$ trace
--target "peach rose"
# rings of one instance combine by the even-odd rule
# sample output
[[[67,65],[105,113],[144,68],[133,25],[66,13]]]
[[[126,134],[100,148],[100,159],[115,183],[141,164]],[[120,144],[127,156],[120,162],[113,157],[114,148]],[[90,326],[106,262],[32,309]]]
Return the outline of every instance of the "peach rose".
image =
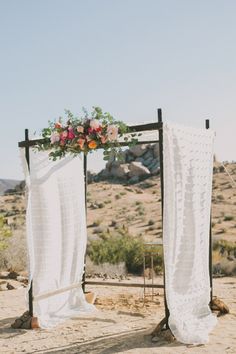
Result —
[[[113,141],[117,139],[118,135],[118,127],[115,125],[109,125],[107,129],[107,133],[108,139],[109,141]]]
[[[58,123],[55,123],[55,127],[56,129],[60,129],[62,126],[60,122],[56,122]]]
[[[78,134],[79,133],[83,133],[84,131],[84,127],[82,126],[78,126],[77,129]]]
[[[85,139],[81,139],[83,138],[79,139],[78,140],[77,142],[80,147],[81,150],[83,150],[85,141]]]
[[[107,137],[103,136],[101,136],[101,140],[102,144],[105,144],[107,141]]]
[[[97,145],[96,141],[92,140],[91,140],[88,145],[90,149],[94,149],[98,146]]]

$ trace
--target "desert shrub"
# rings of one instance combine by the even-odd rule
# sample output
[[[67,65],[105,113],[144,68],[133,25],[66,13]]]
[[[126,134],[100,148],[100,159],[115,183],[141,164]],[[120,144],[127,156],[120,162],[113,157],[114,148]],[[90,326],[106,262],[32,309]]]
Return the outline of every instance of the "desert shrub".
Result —
[[[115,227],[117,225],[117,221],[116,220],[112,220],[110,225],[111,227]]]
[[[225,172],[224,166],[219,166],[219,172]]]
[[[141,216],[145,215],[145,209],[143,205],[141,204],[134,210],[137,211],[139,216]]]
[[[222,234],[226,233],[226,229],[225,228],[221,228],[217,233],[218,234]]]
[[[229,221],[234,220],[234,217],[231,215],[225,215],[224,220],[225,221]]]
[[[222,252],[226,251],[228,254],[229,255],[232,251],[235,252],[236,250],[236,243],[228,241],[223,240],[219,240],[219,241],[214,242],[213,246],[213,250],[217,250],[222,253]]]
[[[155,221],[152,219],[151,218],[148,222],[148,225],[151,226],[155,224]]]
[[[96,227],[100,225],[102,223],[102,219],[98,219],[94,221],[92,226]]]
[[[121,199],[121,196],[118,194],[116,194],[115,197],[116,200]]]
[[[217,195],[217,199],[220,201],[224,200],[224,196],[222,195]]]
[[[133,237],[125,232],[125,230],[119,230],[118,234],[114,234],[109,236],[110,237],[105,237],[101,240],[92,240],[88,247],[87,251],[88,255],[92,261],[96,264],[109,263],[113,264],[117,264],[124,261],[128,272],[136,274],[141,274],[143,269],[144,244],[142,239]],[[155,267],[160,267],[156,269],[159,269],[162,265],[162,255],[154,255],[154,261]],[[151,266],[148,263],[147,261],[147,266]]]
[[[126,217],[126,221],[129,222],[131,222],[135,220],[135,215],[127,215]]]
[[[0,250],[3,250],[7,248],[8,242],[8,238],[12,236],[12,233],[10,227],[6,224],[6,220],[1,214],[0,216]]]
[[[108,200],[104,200],[104,203],[107,204],[111,203],[112,202],[109,198]]]
[[[93,234],[98,234],[99,235],[104,232],[105,229],[106,231],[106,227],[104,226],[99,226],[95,228],[94,227]]]
[[[148,231],[153,231],[157,228],[153,225],[151,226],[149,226]]]

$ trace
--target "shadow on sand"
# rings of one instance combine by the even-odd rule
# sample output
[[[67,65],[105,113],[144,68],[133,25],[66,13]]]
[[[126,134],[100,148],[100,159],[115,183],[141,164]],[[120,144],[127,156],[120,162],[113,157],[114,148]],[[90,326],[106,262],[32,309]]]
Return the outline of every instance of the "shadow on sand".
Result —
[[[16,317],[11,317],[9,318],[5,318],[0,320],[0,339],[9,339],[27,333],[27,330],[21,329],[15,329],[11,328],[11,324],[15,321]]]
[[[135,331],[134,330],[120,333],[121,334],[110,335],[106,335],[98,337],[94,339],[88,340],[78,343],[76,343],[58,348],[52,348],[46,351],[37,351],[37,353],[59,353],[82,354],[110,354],[121,353],[128,350],[135,349],[139,350],[138,353],[142,353],[142,349],[151,349],[161,347],[167,347],[171,348],[178,347],[183,345],[177,342],[169,343],[165,341],[159,340],[161,341],[152,344],[150,333],[150,329],[139,329]]]

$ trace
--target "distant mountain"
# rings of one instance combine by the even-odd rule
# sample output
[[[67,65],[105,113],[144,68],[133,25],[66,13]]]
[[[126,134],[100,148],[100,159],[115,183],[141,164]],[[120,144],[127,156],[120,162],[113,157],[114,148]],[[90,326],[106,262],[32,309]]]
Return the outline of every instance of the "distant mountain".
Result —
[[[22,181],[18,180],[4,179],[0,179],[0,195],[3,195],[6,190],[11,189],[13,189]]]

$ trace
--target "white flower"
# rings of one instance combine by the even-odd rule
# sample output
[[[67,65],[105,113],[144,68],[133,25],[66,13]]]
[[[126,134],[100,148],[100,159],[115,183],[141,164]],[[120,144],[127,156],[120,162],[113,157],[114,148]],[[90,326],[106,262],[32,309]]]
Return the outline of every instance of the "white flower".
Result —
[[[83,133],[84,131],[84,127],[83,126],[79,126],[78,125],[77,130],[79,133]]]
[[[90,127],[95,130],[99,128],[100,126],[100,122],[96,119],[92,119],[90,122]]]
[[[118,127],[115,125],[109,125],[107,129],[107,136],[109,141],[113,141],[117,139],[118,135]]]
[[[51,135],[50,139],[51,143],[52,144],[53,144],[60,141],[60,134],[56,132],[53,132]]]

